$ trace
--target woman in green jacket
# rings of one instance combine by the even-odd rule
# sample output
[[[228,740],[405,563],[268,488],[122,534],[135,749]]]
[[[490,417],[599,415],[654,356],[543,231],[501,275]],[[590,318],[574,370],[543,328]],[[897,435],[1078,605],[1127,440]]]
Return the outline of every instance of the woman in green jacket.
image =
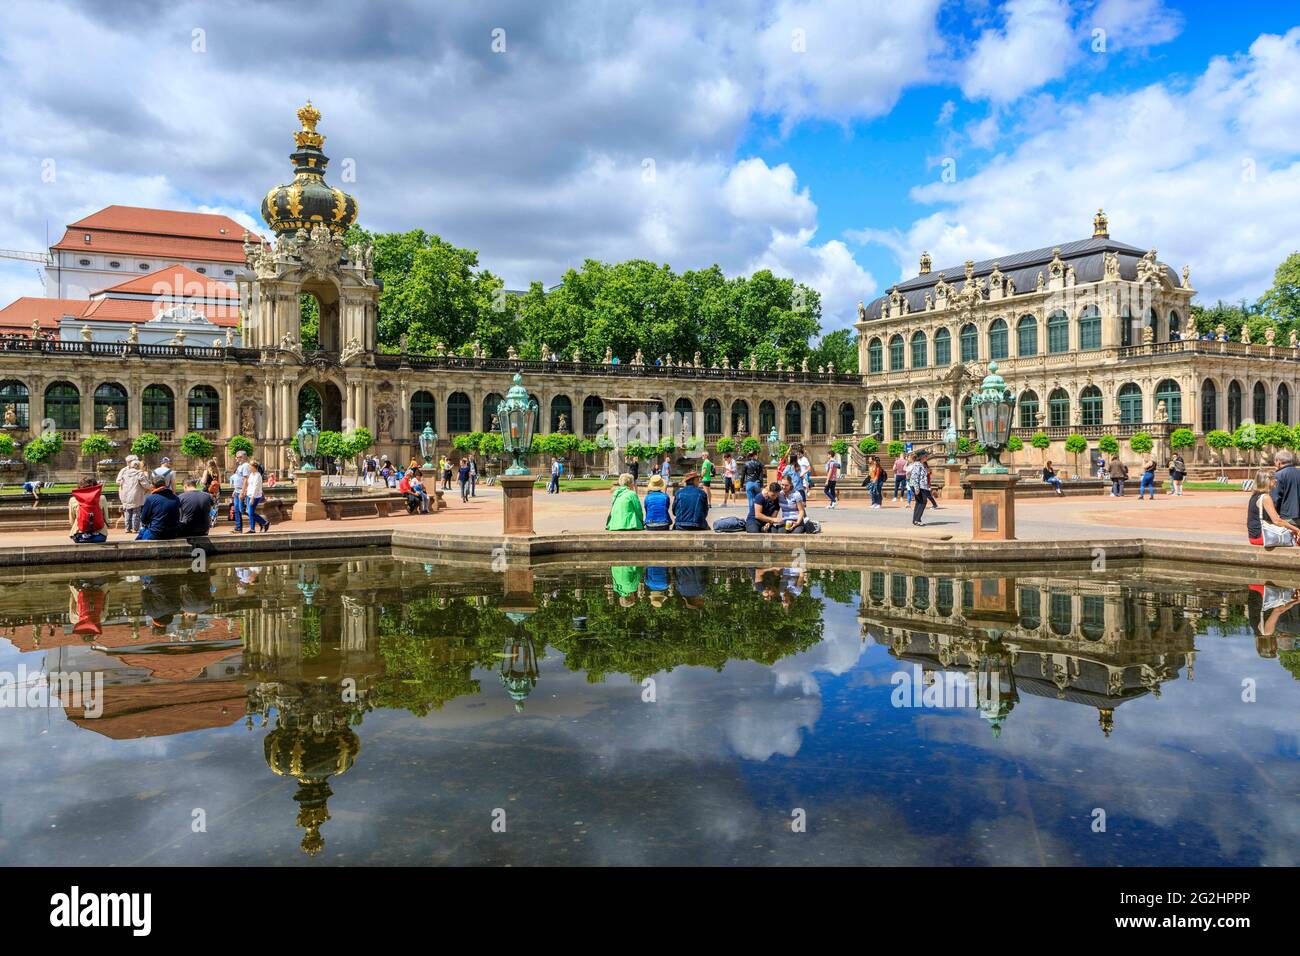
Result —
[[[642,530],[644,526],[644,517],[642,505],[633,485],[633,479],[631,474],[621,474],[614,490],[606,526],[606,530]]]

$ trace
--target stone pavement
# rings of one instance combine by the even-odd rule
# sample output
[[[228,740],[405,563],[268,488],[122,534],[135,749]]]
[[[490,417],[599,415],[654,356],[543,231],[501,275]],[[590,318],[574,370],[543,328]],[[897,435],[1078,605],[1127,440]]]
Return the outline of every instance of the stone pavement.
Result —
[[[1025,499],[1016,504],[1017,537],[1025,541],[1043,541],[1135,537],[1176,539],[1221,544],[1245,545],[1245,512],[1248,495],[1238,491],[1188,492],[1180,498],[1159,495],[1155,501],[1139,501],[1134,494],[1119,500],[1109,496]],[[887,500],[881,511],[873,510],[865,500],[849,502],[829,511],[819,488],[813,491],[810,514],[822,523],[824,534],[969,539],[971,527],[970,501],[940,502],[941,510],[926,509],[924,529],[911,526],[911,509]],[[340,522],[283,522],[272,525],[271,536],[278,531],[354,531],[383,528],[495,537],[501,532],[501,495],[495,487],[480,487],[478,497],[463,504],[456,493],[447,494],[448,508],[438,515],[348,519]],[[541,535],[603,530],[610,495],[608,491],[564,492],[557,496],[538,491],[534,497],[535,528]],[[66,531],[16,531],[0,533],[0,546],[69,543]],[[727,515],[745,516],[743,497],[739,505],[711,508],[710,520]],[[119,527],[110,533],[110,541],[129,540]],[[228,535],[230,524],[222,520],[213,535]],[[714,490],[714,501],[721,502],[721,492]]]

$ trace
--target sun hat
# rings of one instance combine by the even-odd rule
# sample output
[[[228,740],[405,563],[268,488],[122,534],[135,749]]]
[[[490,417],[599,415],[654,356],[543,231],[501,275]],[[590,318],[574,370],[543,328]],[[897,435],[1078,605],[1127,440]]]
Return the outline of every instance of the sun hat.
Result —
[[[656,473],[650,476],[647,486],[649,490],[658,490],[662,491],[666,486],[662,475]]]
[[[701,478],[700,472],[691,471],[682,478],[684,484],[688,484]]]

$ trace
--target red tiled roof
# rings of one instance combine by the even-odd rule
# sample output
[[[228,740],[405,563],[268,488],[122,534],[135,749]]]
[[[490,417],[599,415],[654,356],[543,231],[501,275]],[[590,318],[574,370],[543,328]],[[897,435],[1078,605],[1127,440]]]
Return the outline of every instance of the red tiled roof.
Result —
[[[34,319],[39,320],[42,329],[54,329],[64,315],[81,316],[89,304],[86,300],[77,300],[34,297],[21,297],[0,310],[0,328],[7,332],[17,330],[28,332]]]
[[[155,234],[118,232],[70,227],[61,240],[51,248],[58,250],[79,250],[119,255],[124,258],[153,259],[171,261],[182,259],[215,261],[242,264],[245,260],[242,244],[242,230],[232,241],[169,236]],[[85,242],[85,235],[91,235],[91,242]]]
[[[103,230],[231,241],[241,241],[245,227],[224,215],[112,205],[69,225],[68,230],[77,229],[81,231]]]
[[[119,299],[106,297],[92,300],[79,318],[86,320],[107,321],[142,324],[156,318],[160,312],[180,303],[143,299]],[[225,305],[212,305],[198,304],[193,307],[209,321],[219,327],[234,327],[239,324],[238,303],[236,298]]]
[[[67,717],[83,729],[90,730],[112,739],[130,739],[165,736],[197,730],[229,726],[244,718],[247,698],[245,684],[239,681],[205,681],[174,684],[164,683],[105,688],[102,716],[95,718],[86,718],[83,707],[65,707]]]
[[[193,298],[214,298],[238,300],[238,293],[220,279],[201,274],[183,265],[172,264],[150,273],[134,277],[122,283],[99,290],[95,295],[111,292]]]

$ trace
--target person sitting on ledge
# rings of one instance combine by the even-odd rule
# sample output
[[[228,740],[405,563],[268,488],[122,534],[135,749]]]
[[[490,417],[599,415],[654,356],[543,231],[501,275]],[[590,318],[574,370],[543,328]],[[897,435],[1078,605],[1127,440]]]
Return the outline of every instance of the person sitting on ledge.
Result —
[[[682,486],[673,498],[672,509],[675,530],[684,531],[706,531],[710,529],[707,519],[709,504],[707,493],[698,485],[701,477],[698,472],[691,472],[684,477]]]
[[[199,490],[195,478],[186,478],[183,483],[183,491],[179,498],[179,536],[188,538],[206,536],[211,528],[211,515],[213,507],[213,498],[207,491]]]
[[[644,526],[644,515],[640,500],[635,490],[633,476],[627,472],[619,476],[618,482],[613,491],[610,510],[606,524],[606,530],[641,530]]]
[[[107,525],[102,502],[102,486],[93,475],[82,478],[77,489],[73,491],[69,499],[70,537],[75,543],[104,543],[107,539]]]
[[[666,492],[666,482],[661,474],[651,474],[647,484],[648,490],[644,500],[644,530],[667,530],[671,529],[670,504],[669,497]]]
[[[1047,460],[1042,470],[1042,479],[1043,483],[1053,488],[1056,492],[1058,496],[1063,496],[1062,482],[1052,465],[1052,461]]]
[[[779,515],[780,511],[779,498],[781,487],[778,483],[774,482],[761,489],[754,501],[754,513],[746,519],[746,532],[753,533],[776,532],[780,527]]]
[[[178,536],[180,520],[180,502],[176,495],[167,485],[166,476],[155,474],[153,478],[153,491],[144,501],[140,515],[141,529],[135,540],[172,540]]]

